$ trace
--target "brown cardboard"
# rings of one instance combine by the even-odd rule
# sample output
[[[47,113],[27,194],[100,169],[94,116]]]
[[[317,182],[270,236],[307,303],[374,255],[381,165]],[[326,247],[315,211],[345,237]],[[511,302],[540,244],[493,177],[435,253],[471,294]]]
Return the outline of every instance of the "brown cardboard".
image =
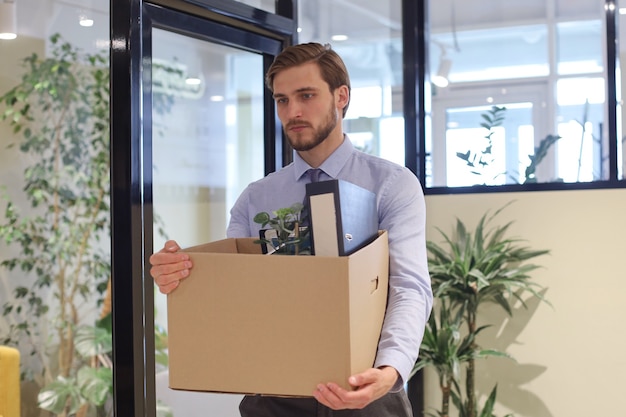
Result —
[[[170,389],[290,396],[311,396],[318,383],[335,382],[349,389],[347,377],[372,367],[386,307],[388,280],[388,250],[387,233],[383,230],[373,243],[346,257],[262,255],[254,239],[227,239],[187,249],[194,265],[191,273],[168,298],[169,379]]]

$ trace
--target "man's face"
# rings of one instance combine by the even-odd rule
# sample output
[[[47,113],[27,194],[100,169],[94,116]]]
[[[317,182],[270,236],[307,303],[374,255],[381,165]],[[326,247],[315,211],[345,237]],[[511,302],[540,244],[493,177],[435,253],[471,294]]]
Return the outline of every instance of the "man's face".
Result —
[[[328,84],[322,79],[319,68],[316,63],[308,63],[299,66],[286,69],[276,74],[273,84],[274,90],[274,98],[276,102],[278,115],[282,123],[284,130],[291,145],[296,151],[308,151],[323,142],[337,126],[339,118],[336,103],[336,95],[330,92]]]

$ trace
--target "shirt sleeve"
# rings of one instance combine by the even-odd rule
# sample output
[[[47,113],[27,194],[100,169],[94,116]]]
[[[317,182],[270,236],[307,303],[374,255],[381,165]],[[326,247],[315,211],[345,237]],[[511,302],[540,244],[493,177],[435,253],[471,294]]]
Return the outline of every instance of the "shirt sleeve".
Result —
[[[389,177],[381,192],[379,204],[380,228],[388,231],[389,241],[390,267],[388,303],[374,367],[391,366],[397,370],[400,376],[392,391],[399,391],[407,381],[417,359],[426,324],[432,308],[433,296],[428,270],[425,234],[425,202],[421,185],[415,176],[408,169],[398,170],[396,175]]]
[[[240,195],[230,211],[230,220],[227,229],[226,234],[228,238],[237,238],[252,237],[252,232],[250,229],[250,218],[249,214],[251,186],[248,186]]]

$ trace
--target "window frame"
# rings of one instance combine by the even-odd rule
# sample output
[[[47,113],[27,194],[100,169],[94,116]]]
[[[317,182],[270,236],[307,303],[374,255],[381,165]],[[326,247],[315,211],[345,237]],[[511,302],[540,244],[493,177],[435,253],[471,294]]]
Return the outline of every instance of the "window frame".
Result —
[[[426,185],[426,172],[427,160],[433,156],[424,152],[416,165],[411,165],[412,161],[407,157],[406,165],[417,174],[427,195],[506,192],[550,191],[619,188],[626,188],[626,173],[622,173],[623,178],[619,179],[618,154],[618,134],[621,130],[618,117],[619,101],[617,87],[621,84],[617,77],[619,64],[618,47],[618,10],[613,0],[605,0],[604,15],[606,67],[605,71],[606,83],[606,114],[608,138],[608,179],[588,182],[546,182],[526,184],[480,185],[456,187]],[[422,58],[422,64],[414,65],[405,57],[404,67],[409,74],[405,74],[405,83],[408,76],[412,76],[419,79],[420,71],[415,71],[416,67],[429,69],[428,61],[430,42],[429,24],[427,19],[422,19],[419,23],[424,33],[424,43],[420,45],[425,56],[419,54],[418,59]],[[419,96],[420,100],[416,109],[416,113],[424,116],[423,122],[427,128],[422,133],[430,139],[433,134],[431,115],[432,105],[429,95]],[[411,140],[409,135],[410,127],[406,129],[407,147],[407,155],[409,150],[418,149],[407,143]],[[413,141],[421,145],[420,149],[425,149],[426,141],[416,137]],[[430,75],[423,79],[424,85],[430,85]],[[406,106],[405,114],[411,114],[411,107]],[[429,16],[427,12],[428,6],[424,5],[425,16]],[[404,87],[408,92],[408,85]],[[445,158],[444,155],[437,158]]]

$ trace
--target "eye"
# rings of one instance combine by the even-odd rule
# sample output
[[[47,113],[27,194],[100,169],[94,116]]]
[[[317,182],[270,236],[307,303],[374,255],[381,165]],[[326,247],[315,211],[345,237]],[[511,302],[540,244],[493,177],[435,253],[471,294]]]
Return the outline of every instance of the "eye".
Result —
[[[287,98],[283,97],[279,97],[281,98],[276,98],[275,100],[277,104],[283,104],[287,103]]]
[[[314,94],[312,93],[303,93],[302,96],[302,98],[306,100],[310,99],[314,97]]]

